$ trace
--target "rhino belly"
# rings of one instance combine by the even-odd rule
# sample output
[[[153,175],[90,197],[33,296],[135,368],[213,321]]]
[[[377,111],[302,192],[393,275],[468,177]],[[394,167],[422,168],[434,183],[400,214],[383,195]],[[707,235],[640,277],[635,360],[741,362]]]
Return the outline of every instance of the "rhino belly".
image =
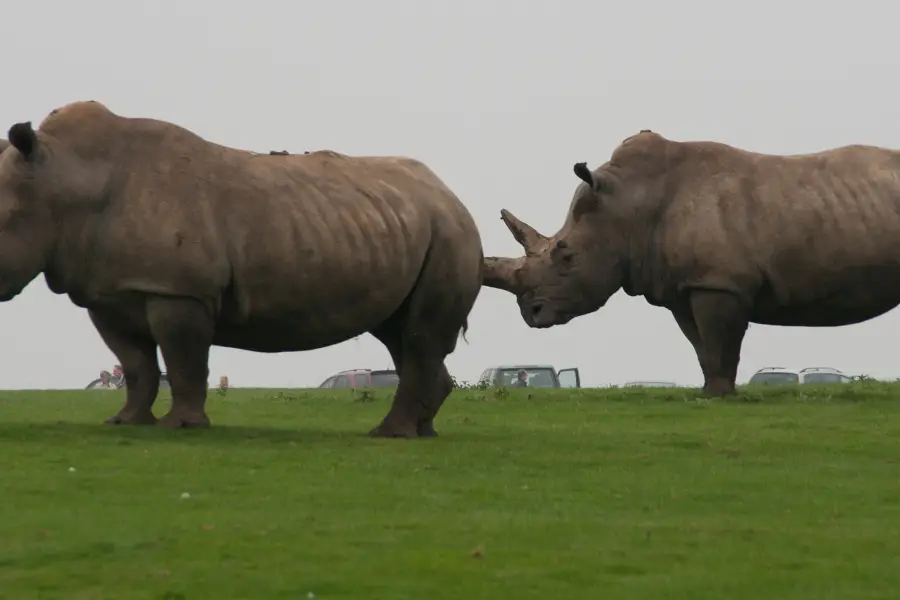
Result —
[[[226,293],[214,341],[218,345],[263,352],[301,351],[325,347],[354,338],[379,326],[398,310],[415,286],[424,258],[424,247],[412,260],[378,263],[365,256],[353,261],[310,261],[296,265],[296,269],[280,273],[274,267],[266,278],[258,278],[243,284],[239,283]]]
[[[844,326],[863,322],[884,314],[900,304],[900,262],[890,261],[850,264],[818,272],[812,269],[796,274],[782,286],[774,286],[769,282],[761,289],[756,299],[751,317],[752,322],[769,325],[820,327]]]

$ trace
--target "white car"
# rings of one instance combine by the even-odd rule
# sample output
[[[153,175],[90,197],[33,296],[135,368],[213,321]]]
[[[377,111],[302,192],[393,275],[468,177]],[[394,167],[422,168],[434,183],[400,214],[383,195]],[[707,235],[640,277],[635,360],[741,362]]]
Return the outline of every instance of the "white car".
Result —
[[[750,379],[747,384],[811,384],[834,383],[848,383],[854,381],[851,377],[836,369],[825,367],[810,367],[798,369],[779,367],[768,367],[758,370]]]

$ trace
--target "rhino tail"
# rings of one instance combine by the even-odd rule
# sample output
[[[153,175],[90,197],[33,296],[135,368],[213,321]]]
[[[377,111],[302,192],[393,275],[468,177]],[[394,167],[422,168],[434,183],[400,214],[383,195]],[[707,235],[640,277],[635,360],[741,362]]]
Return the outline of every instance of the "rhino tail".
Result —
[[[468,343],[468,339],[467,341],[466,335],[468,328],[468,321],[469,320],[465,319],[462,325],[460,334],[463,340],[467,345]]]

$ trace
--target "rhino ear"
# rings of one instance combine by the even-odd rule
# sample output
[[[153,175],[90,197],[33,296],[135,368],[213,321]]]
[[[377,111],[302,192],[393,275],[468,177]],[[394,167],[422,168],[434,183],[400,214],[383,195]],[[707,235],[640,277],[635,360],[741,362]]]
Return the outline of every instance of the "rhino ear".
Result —
[[[27,158],[31,158],[37,147],[37,137],[30,121],[15,124],[9,129],[8,136],[10,144],[18,150],[21,154]]]
[[[584,214],[596,211],[600,207],[601,199],[598,193],[606,191],[610,191],[610,186],[607,180],[602,176],[598,177],[592,173],[584,162],[580,162],[575,164],[573,169],[575,174],[583,181],[588,184],[593,193],[581,195],[576,201],[572,209],[573,216],[577,222]]]
[[[592,190],[596,193],[608,191],[610,187],[608,181],[602,176],[599,177],[592,173],[585,162],[575,163],[573,170],[575,174],[583,181],[589,185]]]
[[[594,180],[593,175],[587,166],[586,162],[579,162],[574,165],[574,173],[583,181],[593,188],[595,184]]]

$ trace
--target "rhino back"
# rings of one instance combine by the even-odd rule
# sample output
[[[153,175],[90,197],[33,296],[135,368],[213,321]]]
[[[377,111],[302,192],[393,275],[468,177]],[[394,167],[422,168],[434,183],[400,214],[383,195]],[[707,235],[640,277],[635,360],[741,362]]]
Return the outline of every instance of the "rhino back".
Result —
[[[284,323],[286,317],[309,334],[311,346],[358,334],[392,314],[413,288],[436,230],[459,237],[461,243],[480,243],[470,215],[458,200],[429,169],[412,159],[349,157],[327,151],[295,156],[260,155],[214,144],[180,128],[156,121],[129,119],[107,192],[108,204],[68,237],[72,246],[70,269],[91,285],[90,296],[101,297],[127,291],[193,296],[215,304],[224,323],[255,328],[265,337],[266,324]]]
[[[826,314],[841,310],[850,323],[859,318],[854,311],[867,314],[889,309],[900,297],[900,285],[889,285],[875,292],[872,278],[890,277],[900,283],[900,264],[900,153],[889,149],[855,145],[807,155],[785,156],[755,154],[720,145],[716,160],[709,161],[709,146],[697,155],[708,159],[683,162],[673,198],[660,225],[657,249],[670,283],[692,286],[723,287],[743,294],[747,303],[755,303],[755,321],[787,325],[815,304]]]

